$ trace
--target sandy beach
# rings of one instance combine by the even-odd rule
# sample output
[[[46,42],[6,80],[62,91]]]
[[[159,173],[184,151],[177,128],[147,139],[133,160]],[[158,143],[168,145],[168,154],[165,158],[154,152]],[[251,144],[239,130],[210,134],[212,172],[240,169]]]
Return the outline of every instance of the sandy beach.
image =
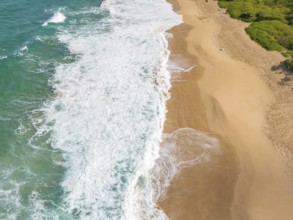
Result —
[[[291,85],[289,80],[283,80],[287,76],[275,67],[284,59],[279,53],[266,51],[250,39],[243,30],[248,24],[232,19],[221,9],[217,5],[216,1],[192,0],[171,0],[175,11],[183,17],[184,23],[169,30],[173,37],[170,41],[171,61],[183,67],[185,71],[173,73],[172,78],[171,98],[167,103],[167,115],[164,130],[164,134],[173,134],[179,149],[190,157],[196,157],[205,150],[206,159],[185,167],[176,175],[166,193],[159,201],[158,205],[167,215],[170,219],[187,220],[191,219],[204,220],[278,220],[293,220],[293,179],[291,175],[293,132],[293,124],[289,118],[293,114]],[[194,134],[205,134],[208,136],[193,139]],[[199,146],[207,143],[209,147],[204,148]],[[209,138],[217,141],[210,144]]]

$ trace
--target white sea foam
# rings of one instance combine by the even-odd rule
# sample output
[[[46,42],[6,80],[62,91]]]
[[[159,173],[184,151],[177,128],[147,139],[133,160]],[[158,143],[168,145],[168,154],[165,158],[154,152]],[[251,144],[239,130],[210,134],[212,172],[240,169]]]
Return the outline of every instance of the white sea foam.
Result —
[[[152,219],[157,219],[164,220],[169,218],[159,209],[156,209],[156,203],[159,199],[164,196],[174,177],[184,168],[209,161],[210,154],[217,153],[219,149],[218,140],[210,135],[190,128],[181,128],[170,134],[164,134],[159,154],[161,155],[156,161],[155,165],[149,170],[143,174],[130,193],[131,198],[130,202],[130,206],[132,206],[131,215],[136,217],[132,219],[141,219],[145,220]]]
[[[7,58],[7,56],[0,56],[0,60],[3,60]]]
[[[49,24],[50,23],[61,23],[65,21],[66,17],[65,18],[64,13],[63,15],[60,8],[58,11],[54,13],[52,17],[45,22],[44,22],[42,26],[45,26]]]
[[[14,53],[18,56],[23,56],[25,52],[26,53],[28,51],[28,47],[26,45],[22,47]]]
[[[81,219],[130,219],[144,219],[146,210],[149,216],[153,213],[153,219],[162,219],[166,218],[165,214],[155,208],[154,190],[145,195],[145,188],[138,188],[143,179],[148,184],[149,172],[154,167],[154,162],[159,156],[159,146],[162,136],[162,129],[165,116],[165,102],[168,97],[168,90],[170,86],[167,64],[169,53],[167,49],[165,30],[181,22],[181,18],[172,11],[171,6],[163,0],[107,0],[102,3],[101,13],[105,14],[103,19],[78,27],[74,25],[60,31],[59,40],[67,45],[71,52],[79,55],[79,59],[71,64],[64,64],[57,67],[56,72],[51,82],[57,97],[46,103],[43,110],[46,115],[46,124],[40,127],[36,126],[38,130],[37,135],[43,135],[45,131],[51,134],[52,147],[63,152],[63,159],[57,162],[62,164],[68,169],[62,185],[64,192],[62,210]],[[63,19],[51,19],[46,23]],[[81,14],[85,14],[87,10],[83,10]]]

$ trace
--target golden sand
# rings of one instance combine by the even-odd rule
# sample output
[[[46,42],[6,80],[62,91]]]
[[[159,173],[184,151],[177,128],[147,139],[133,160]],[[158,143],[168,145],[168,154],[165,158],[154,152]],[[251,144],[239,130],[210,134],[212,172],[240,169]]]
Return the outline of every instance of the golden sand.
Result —
[[[249,39],[244,30],[247,25],[239,21],[231,19],[214,1],[194,0],[172,0],[175,10],[183,16],[184,23],[169,30],[174,36],[170,42],[171,60],[176,60],[183,56],[185,60],[181,64],[193,68],[186,72],[174,75],[172,80],[171,97],[167,104],[168,111],[164,131],[168,134],[183,128],[190,128],[205,132],[219,140],[219,151],[211,152],[208,161],[182,169],[175,177],[165,196],[157,203],[170,219],[187,220],[191,219],[202,220],[293,220],[293,193],[292,178],[285,172],[288,168],[291,158],[288,153],[292,147],[293,128],[291,120],[281,114],[293,115],[293,107],[287,103],[292,97],[290,84],[280,87],[284,75],[276,73],[270,69],[284,58],[276,52],[268,52]],[[182,146],[187,151],[194,146],[183,136],[189,144]],[[279,152],[286,152],[285,160]]]

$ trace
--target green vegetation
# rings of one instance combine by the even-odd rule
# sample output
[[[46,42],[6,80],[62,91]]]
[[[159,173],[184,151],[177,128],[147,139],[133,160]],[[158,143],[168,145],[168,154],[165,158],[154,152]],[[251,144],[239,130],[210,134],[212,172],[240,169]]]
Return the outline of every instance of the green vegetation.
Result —
[[[251,22],[250,26],[246,30],[250,37],[261,45],[265,48],[269,50],[276,50],[282,52],[287,59],[283,64],[288,70],[293,71],[293,0],[219,0],[219,4],[221,8],[226,8],[231,17],[239,19],[246,22]]]
[[[246,31],[250,36],[251,38],[260,44],[265,48],[269,50],[285,51],[286,49],[289,50],[293,50],[293,28],[288,25],[277,20],[271,20],[273,21],[268,21],[256,22],[252,23],[246,30]]]

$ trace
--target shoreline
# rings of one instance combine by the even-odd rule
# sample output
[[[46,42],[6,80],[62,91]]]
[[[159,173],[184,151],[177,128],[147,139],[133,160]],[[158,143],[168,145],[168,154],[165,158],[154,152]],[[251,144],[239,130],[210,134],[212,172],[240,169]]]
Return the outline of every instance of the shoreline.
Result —
[[[274,149],[272,142],[279,139],[274,136],[273,127],[278,118],[276,103],[279,96],[285,93],[276,88],[275,84],[282,79],[283,74],[271,74],[271,67],[283,59],[279,53],[266,51],[250,39],[244,30],[245,23],[235,20],[224,14],[224,10],[219,8],[216,1],[208,2],[197,0],[167,0],[174,6],[174,10],[183,17],[184,23],[174,27],[167,32],[173,33],[173,37],[169,42],[170,60],[179,64],[190,71],[173,74],[171,80],[172,86],[170,90],[171,97],[167,104],[167,110],[164,133],[169,134],[178,133],[176,144],[181,143],[178,138],[185,142],[189,136],[180,133],[185,128],[193,129],[193,132],[203,132],[213,139],[217,139],[219,144],[219,150],[208,150],[208,160],[182,169],[175,177],[167,191],[166,195],[159,200],[158,205],[170,219],[234,219],[249,220],[274,219],[291,220],[293,213],[289,205],[293,202],[293,189],[290,183],[290,179],[285,172],[286,168],[284,160]],[[199,151],[193,152],[195,146],[200,149],[197,142],[182,146],[176,146],[191,156],[197,156]]]

